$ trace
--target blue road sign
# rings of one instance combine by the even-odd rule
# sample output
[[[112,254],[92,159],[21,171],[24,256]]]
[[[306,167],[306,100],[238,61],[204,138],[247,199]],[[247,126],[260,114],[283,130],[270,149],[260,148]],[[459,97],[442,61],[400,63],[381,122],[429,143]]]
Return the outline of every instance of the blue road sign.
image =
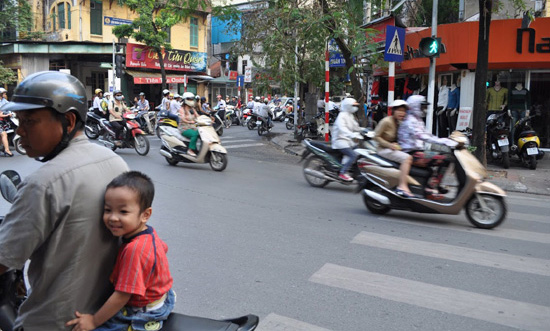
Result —
[[[238,77],[237,75],[237,79],[236,82],[237,86],[244,87],[244,75],[239,75]]]
[[[386,42],[384,56],[384,60],[390,62],[402,62],[404,59],[405,32],[405,29],[387,25],[386,30]]]

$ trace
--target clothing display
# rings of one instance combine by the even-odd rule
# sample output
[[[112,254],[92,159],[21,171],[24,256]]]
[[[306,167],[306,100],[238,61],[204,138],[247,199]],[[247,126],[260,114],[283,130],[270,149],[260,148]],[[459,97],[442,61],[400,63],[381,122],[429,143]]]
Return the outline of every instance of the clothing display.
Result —
[[[508,104],[508,89],[500,86],[500,82],[497,81],[493,87],[487,89],[486,99],[487,105],[487,111],[502,111],[504,107]]]

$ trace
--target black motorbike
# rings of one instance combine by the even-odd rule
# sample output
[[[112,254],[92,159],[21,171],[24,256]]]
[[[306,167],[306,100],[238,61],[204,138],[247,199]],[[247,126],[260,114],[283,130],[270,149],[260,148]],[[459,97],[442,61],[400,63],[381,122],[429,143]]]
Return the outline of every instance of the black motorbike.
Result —
[[[87,112],[87,116],[85,124],[85,129],[84,131],[86,136],[90,139],[94,140],[99,138],[103,133],[101,121],[105,119],[105,115],[96,113],[91,107]]]
[[[252,112],[248,115],[248,116],[246,120],[247,121],[246,125],[249,130],[253,130],[256,128],[257,128],[258,115],[256,113]]]
[[[262,136],[263,134],[271,132],[273,125],[267,118],[262,116],[258,116],[257,119],[256,124],[258,128],[258,135]]]
[[[294,114],[292,113],[287,113],[285,119],[284,119],[287,130],[291,130],[294,129]]]
[[[298,124],[297,129],[298,127],[298,135],[297,137],[300,141],[306,138],[317,139],[323,139],[325,135],[324,130],[326,124],[325,121],[325,112],[320,112],[310,120],[302,124]],[[329,138],[330,136],[330,130],[329,132]]]
[[[509,117],[506,111],[502,111],[501,114],[491,114],[487,120],[487,140],[486,147],[488,160],[494,162],[500,162],[505,169],[508,169],[510,165],[510,154],[509,133],[510,135],[509,126]]]
[[[215,330],[250,331],[255,330],[259,323],[259,317],[252,314],[232,319],[218,320],[186,315],[177,313],[171,313],[167,320],[163,324],[162,330],[167,331],[196,330],[200,330],[204,331]],[[22,270],[10,270],[0,276],[0,330],[7,331],[12,331],[14,325],[18,309],[27,296]],[[0,173],[0,190],[2,195],[8,202],[12,203],[15,199],[17,191],[17,186],[21,182],[21,178],[17,172],[10,170]],[[0,217],[0,223],[4,218]]]

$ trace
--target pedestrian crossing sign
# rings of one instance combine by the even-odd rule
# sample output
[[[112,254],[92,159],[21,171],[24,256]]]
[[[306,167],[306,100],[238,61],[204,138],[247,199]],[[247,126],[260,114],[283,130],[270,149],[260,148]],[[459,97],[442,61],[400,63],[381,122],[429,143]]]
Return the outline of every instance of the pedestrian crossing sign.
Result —
[[[405,29],[392,26],[386,26],[386,42],[384,56],[384,60],[390,62],[402,62],[404,58],[405,33]]]

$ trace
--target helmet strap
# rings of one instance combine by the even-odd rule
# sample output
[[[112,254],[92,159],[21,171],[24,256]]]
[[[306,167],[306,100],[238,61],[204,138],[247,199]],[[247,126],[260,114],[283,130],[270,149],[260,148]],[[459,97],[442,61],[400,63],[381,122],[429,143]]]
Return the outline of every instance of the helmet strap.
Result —
[[[62,125],[63,132],[62,137],[60,141],[51,152],[42,158],[37,158],[35,159],[41,162],[46,162],[54,158],[69,145],[70,141],[75,135],[77,131],[78,126],[75,122],[75,128],[69,133],[67,133],[68,123],[67,119],[64,115],[59,117]],[[78,121],[78,118],[75,120]]]

